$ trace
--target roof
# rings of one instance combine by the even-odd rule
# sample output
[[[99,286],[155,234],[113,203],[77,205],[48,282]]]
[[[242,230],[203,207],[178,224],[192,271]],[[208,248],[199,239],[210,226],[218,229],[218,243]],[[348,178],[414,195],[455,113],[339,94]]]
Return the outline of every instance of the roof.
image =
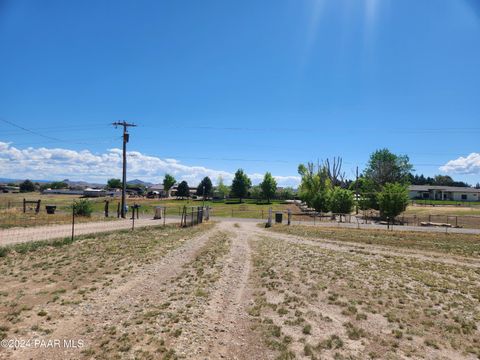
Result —
[[[153,185],[149,187],[148,188],[149,191],[160,191],[164,190],[164,185],[162,184],[155,184],[157,185]]]
[[[480,193],[480,189],[476,189],[471,187],[460,187],[448,186],[428,185],[412,185],[408,187],[409,191],[427,191],[434,190],[448,192],[474,193]]]

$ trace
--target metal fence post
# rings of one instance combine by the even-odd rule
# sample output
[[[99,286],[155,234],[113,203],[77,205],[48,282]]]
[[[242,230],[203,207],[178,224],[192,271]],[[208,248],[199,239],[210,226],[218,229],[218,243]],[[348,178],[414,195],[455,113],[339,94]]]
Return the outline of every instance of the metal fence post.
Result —
[[[271,227],[272,225],[272,208],[269,208],[268,220],[266,226],[267,227]]]
[[[135,220],[135,206],[133,206],[132,209],[132,231],[134,230]]]
[[[72,207],[72,228],[71,239],[73,242],[74,238],[74,234],[75,220],[75,204],[73,204]]]

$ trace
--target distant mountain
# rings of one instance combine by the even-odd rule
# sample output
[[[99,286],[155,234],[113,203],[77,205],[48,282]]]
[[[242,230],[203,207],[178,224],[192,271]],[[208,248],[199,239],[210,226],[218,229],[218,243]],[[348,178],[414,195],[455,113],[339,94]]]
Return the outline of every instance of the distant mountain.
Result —
[[[135,180],[131,180],[127,181],[127,184],[130,185],[142,185],[146,187],[152,186],[154,184],[149,182],[144,182],[144,181],[137,179],[133,179]]]

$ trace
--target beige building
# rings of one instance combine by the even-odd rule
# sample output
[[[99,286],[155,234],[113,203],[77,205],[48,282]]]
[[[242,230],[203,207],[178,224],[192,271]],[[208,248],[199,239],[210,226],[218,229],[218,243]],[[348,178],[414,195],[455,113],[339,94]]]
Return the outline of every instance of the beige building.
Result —
[[[408,187],[410,199],[432,200],[436,200],[463,201],[480,201],[480,189],[477,189],[469,187],[436,186],[433,185],[412,185]]]

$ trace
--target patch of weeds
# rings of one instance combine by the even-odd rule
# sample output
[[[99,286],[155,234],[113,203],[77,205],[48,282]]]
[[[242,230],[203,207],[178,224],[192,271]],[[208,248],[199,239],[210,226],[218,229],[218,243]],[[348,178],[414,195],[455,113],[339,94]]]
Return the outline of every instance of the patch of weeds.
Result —
[[[425,345],[433,348],[438,350],[439,349],[440,349],[439,345],[432,339],[425,339],[424,342]]]
[[[322,341],[316,346],[318,347],[316,348],[329,350],[334,349],[338,349],[343,348],[344,344],[342,340],[338,335],[334,334],[329,337],[329,338]]]
[[[350,340],[358,340],[366,336],[366,334],[364,330],[355,326],[349,322],[347,323],[345,323],[344,326],[346,329],[347,335]]]
[[[303,327],[302,332],[303,334],[307,335],[311,334],[312,326],[309,324],[307,324]]]

